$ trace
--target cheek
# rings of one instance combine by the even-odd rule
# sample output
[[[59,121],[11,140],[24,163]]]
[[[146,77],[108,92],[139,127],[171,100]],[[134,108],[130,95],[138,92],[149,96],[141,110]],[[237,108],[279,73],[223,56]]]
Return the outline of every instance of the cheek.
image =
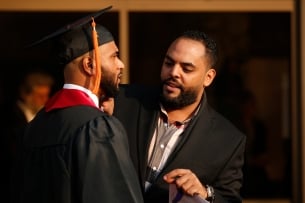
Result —
[[[119,73],[116,69],[112,68],[113,69],[107,69],[107,72],[104,72],[104,77],[106,77],[109,79],[107,80],[115,81],[117,78]]]
[[[161,79],[168,78],[169,72],[168,70],[170,69],[167,69],[163,67],[162,66],[160,73]]]
[[[202,77],[185,77],[184,80],[185,85],[189,86],[190,87],[202,87],[204,84],[204,78]]]
[[[102,75],[104,71],[104,73],[107,73],[112,72],[112,69],[111,68],[113,67],[109,62],[105,61],[103,62],[102,63]]]

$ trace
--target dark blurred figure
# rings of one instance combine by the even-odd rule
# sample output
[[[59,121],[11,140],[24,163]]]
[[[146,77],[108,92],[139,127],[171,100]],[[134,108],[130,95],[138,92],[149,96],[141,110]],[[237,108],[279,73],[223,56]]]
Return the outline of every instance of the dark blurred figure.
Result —
[[[54,83],[53,77],[47,73],[39,70],[34,70],[36,71],[31,71],[25,75],[18,87],[18,96],[16,100],[12,106],[12,111],[9,116],[9,120],[8,133],[10,137],[10,144],[11,156],[15,157],[14,156],[16,152],[16,145],[26,126],[35,116],[38,111],[43,107],[48,100],[52,91],[52,87]]]
[[[1,201],[5,202],[9,202],[9,185],[11,173],[12,168],[15,161],[17,151],[19,148],[19,143],[21,140],[24,130],[27,125],[35,116],[38,111],[42,108],[49,98],[54,83],[53,78],[49,73],[39,70],[34,69],[29,71],[23,76],[21,81],[17,85],[17,91],[15,92],[16,96],[11,95],[13,98],[7,98],[3,99],[3,105],[1,109],[5,116],[5,120],[1,129],[1,160],[3,165],[2,169],[3,179],[1,180],[2,188],[4,188]],[[14,91],[13,85],[9,91]],[[6,97],[10,97],[7,94]]]
[[[240,119],[236,124],[239,128],[242,131],[246,134],[247,138],[247,142],[245,152],[244,177],[244,182],[242,190],[242,195],[245,197],[266,197],[270,190],[269,186],[270,186],[267,174],[265,168],[268,161],[267,158],[267,129],[265,125],[262,120],[258,117],[257,112],[257,108],[256,101],[255,97],[251,91],[245,90],[241,92],[240,99]]]

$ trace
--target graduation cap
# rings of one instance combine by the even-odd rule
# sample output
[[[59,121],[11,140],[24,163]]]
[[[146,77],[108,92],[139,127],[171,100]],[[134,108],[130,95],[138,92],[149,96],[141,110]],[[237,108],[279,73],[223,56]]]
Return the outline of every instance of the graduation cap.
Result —
[[[112,5],[97,12],[87,16],[67,25],[62,28],[51,34],[46,36],[30,45],[30,47],[36,46],[46,41],[53,40],[52,44],[54,53],[58,61],[57,61],[59,65],[64,66],[78,57],[92,50],[94,51],[93,54],[96,66],[97,67],[100,67],[99,55],[99,51],[98,46],[105,44],[114,40],[112,35],[109,30],[102,26],[95,23],[94,19],[112,8]],[[102,76],[101,69],[97,68],[97,77],[95,87],[92,91],[93,93],[98,94],[100,85],[100,81]]]
[[[112,8],[112,6],[110,6],[91,14],[86,16],[74,22],[69,24],[33,43],[27,47],[35,47],[47,41],[52,41],[53,51],[60,65],[64,65],[70,62],[74,59],[94,49],[101,45],[114,40],[113,36],[108,29],[101,25],[95,24],[94,19],[98,17]]]

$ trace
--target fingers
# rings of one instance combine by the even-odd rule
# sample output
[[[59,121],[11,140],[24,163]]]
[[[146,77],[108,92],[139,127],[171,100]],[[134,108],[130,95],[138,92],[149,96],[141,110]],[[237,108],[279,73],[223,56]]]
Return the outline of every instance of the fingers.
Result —
[[[112,98],[106,98],[104,99],[100,102],[101,108],[103,111],[109,115],[112,115],[114,110],[114,99]]]
[[[176,179],[175,184],[176,182],[177,187],[182,188],[184,192],[191,196],[197,195],[201,193],[202,193],[202,186],[200,182],[196,176],[195,174],[190,171],[191,172],[187,173],[180,177]]]
[[[199,195],[200,196],[205,199],[207,195],[205,187],[203,186],[197,177],[191,170],[187,169],[175,169],[164,176],[164,180],[168,183],[175,183],[179,189],[180,187],[184,192],[185,193],[191,196]]]
[[[173,170],[164,176],[164,180],[168,183],[173,183],[175,181],[179,178],[188,173],[189,173],[190,170],[186,169],[177,169]]]

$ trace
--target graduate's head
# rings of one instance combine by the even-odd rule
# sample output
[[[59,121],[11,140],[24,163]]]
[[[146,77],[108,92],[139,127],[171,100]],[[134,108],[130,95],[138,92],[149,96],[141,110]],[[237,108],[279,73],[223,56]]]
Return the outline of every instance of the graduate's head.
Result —
[[[124,66],[122,62],[118,57],[118,48],[110,31],[103,26],[95,23],[95,19],[103,13],[111,8],[111,6],[100,11],[88,16],[68,25],[43,39],[39,43],[48,39],[52,39],[53,47],[53,51],[57,62],[63,67],[65,83],[70,83],[82,86],[90,90],[97,95],[101,94],[108,97],[113,96],[118,92],[118,87]]]
[[[118,93],[120,80],[124,66],[118,55],[119,51],[112,35],[109,30],[103,26],[97,24],[95,26],[97,37],[96,43],[97,47],[94,49],[94,39],[92,26],[90,23],[68,32],[59,39],[56,44],[58,60],[65,67],[64,69],[65,79],[67,83],[76,83],[89,89],[96,94],[99,94],[100,96],[113,97]]]
[[[92,31],[93,33],[93,28],[90,21],[84,25],[72,28],[63,34],[57,37],[54,41],[54,52],[57,57],[58,63],[64,66],[75,59],[94,50],[94,41]],[[98,46],[101,46],[115,40],[109,30],[103,26],[95,23],[95,30],[96,28]]]

